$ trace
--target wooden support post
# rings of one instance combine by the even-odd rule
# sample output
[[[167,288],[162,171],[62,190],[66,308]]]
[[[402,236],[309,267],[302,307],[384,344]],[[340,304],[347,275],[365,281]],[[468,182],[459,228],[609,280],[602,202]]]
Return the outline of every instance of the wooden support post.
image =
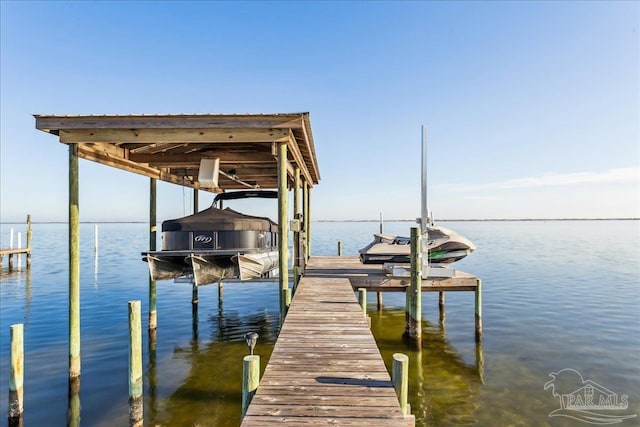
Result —
[[[260,355],[246,355],[243,360],[242,401],[242,409],[241,416],[244,417],[251,401],[256,392],[259,385],[260,369]]]
[[[14,264],[13,253],[10,253],[8,256],[8,266],[9,270],[13,270],[14,268]]]
[[[98,228],[98,224],[94,224],[94,252],[96,255],[97,256],[99,248]]]
[[[439,322],[441,330],[444,334],[445,328],[445,320],[446,316],[445,309],[445,293],[443,292],[439,292]]]
[[[407,355],[400,353],[395,353],[393,356],[392,375],[392,379],[403,415],[409,415],[408,406],[408,371],[409,359]]]
[[[31,216],[27,214],[27,223],[26,240],[26,244],[29,251],[27,252],[26,259],[26,264],[27,268],[30,268],[31,264],[31,247],[32,237],[31,220]],[[1,263],[0,261],[0,265],[1,267]]]
[[[421,271],[422,267],[421,238],[420,227],[413,227],[411,230],[411,268],[410,266],[411,281],[409,289],[407,289],[407,305],[406,309],[407,315],[407,321],[405,333],[411,344],[421,349],[421,338],[422,334],[421,325],[422,310],[421,299]]]
[[[155,178],[150,178],[149,205],[149,251],[156,251],[157,241],[157,190],[157,182]],[[151,279],[149,275],[149,320],[148,327],[149,331],[155,331],[157,327],[157,285],[156,281]]]
[[[192,309],[193,311],[197,311],[198,303],[199,303],[198,294],[198,286],[195,280],[192,284],[192,302],[191,300],[192,305]]]
[[[306,225],[305,232],[306,230],[306,238],[307,244],[306,248],[307,250],[306,259],[310,258],[311,254],[311,235],[312,237],[311,228],[311,193],[312,187],[308,186],[306,203],[307,203]]]
[[[140,301],[129,301],[128,306],[129,330],[129,426],[143,426],[143,382],[142,359],[141,311],[141,306]]]
[[[294,256],[293,264],[294,276],[294,281],[293,285],[294,291],[298,284],[299,279],[298,268],[302,266],[301,259],[301,236],[300,229],[302,228],[302,224],[298,224],[298,229],[293,234]],[[294,219],[300,221],[302,218],[302,212],[301,187],[301,182],[300,169],[296,166],[294,177]]]
[[[291,303],[291,288],[287,288],[283,290],[284,294],[285,308],[285,312],[289,310],[288,309]]]
[[[358,289],[359,295],[359,302],[361,306],[363,314],[366,318],[367,314],[367,293],[366,288],[360,288]]]
[[[342,242],[340,241],[338,241],[338,256],[342,256]]]
[[[288,232],[287,207],[287,166],[288,162],[287,155],[287,144],[282,142],[278,144],[278,236],[279,258],[279,283],[281,291],[280,294],[280,309],[281,317],[283,320],[286,308],[284,290],[288,288]]]
[[[21,237],[22,237],[21,232],[18,232],[17,235],[17,247],[18,249],[22,249],[21,244],[22,244]],[[20,271],[21,267],[21,253],[18,253],[17,256],[17,267]]]
[[[194,188],[193,191],[193,213],[195,214],[199,212],[199,192],[198,188]]]
[[[382,310],[383,308],[383,297],[382,292],[378,291],[377,294],[377,307],[378,311]]]
[[[475,335],[476,341],[480,341],[482,336],[482,291],[481,280],[477,278],[477,285],[475,293]]]
[[[23,324],[15,324],[10,326],[10,362],[9,401],[9,408],[8,415],[10,424],[17,424],[22,418],[24,406],[23,401],[24,362],[24,355]]]
[[[77,144],[69,144],[69,151],[69,259],[69,376],[70,380],[79,377],[81,372],[80,343],[80,253],[79,204],[79,187],[78,148]]]

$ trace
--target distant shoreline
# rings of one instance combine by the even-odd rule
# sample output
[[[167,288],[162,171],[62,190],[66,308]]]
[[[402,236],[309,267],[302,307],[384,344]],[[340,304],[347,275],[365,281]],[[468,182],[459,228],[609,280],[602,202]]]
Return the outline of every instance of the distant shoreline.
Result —
[[[494,218],[492,219],[436,219],[436,222],[536,222],[559,221],[639,221],[640,218],[536,218],[504,219]],[[342,222],[351,223],[380,223],[379,219],[340,220],[328,220],[322,219],[311,222],[324,223],[338,223]],[[129,221],[80,221],[81,224],[147,224],[147,221],[135,220]],[[67,221],[32,221],[32,224],[67,224]],[[416,219],[387,219],[383,222],[407,222],[416,223]],[[7,224],[24,224],[26,221],[10,221],[6,222],[0,222],[0,225]]]

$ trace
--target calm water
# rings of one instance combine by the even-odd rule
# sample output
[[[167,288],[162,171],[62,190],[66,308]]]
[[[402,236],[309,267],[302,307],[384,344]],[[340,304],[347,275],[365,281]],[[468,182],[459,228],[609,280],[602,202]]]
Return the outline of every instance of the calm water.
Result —
[[[640,414],[640,221],[532,222],[465,222],[441,223],[472,239],[479,249],[455,266],[482,278],[484,335],[481,348],[474,343],[474,293],[446,293],[446,318],[439,316],[437,294],[423,294],[423,349],[419,354],[402,344],[404,294],[384,294],[385,309],[378,313],[374,294],[370,295],[369,306],[373,331],[387,365],[396,351],[410,356],[410,403],[419,425],[540,426],[590,425],[567,417],[548,417],[561,403],[544,386],[550,373],[569,368],[619,395],[628,394],[629,407],[615,414]],[[255,330],[261,336],[256,350],[265,366],[279,329],[277,283],[225,284],[221,301],[216,284],[199,288],[200,305],[197,317],[191,316],[191,285],[158,282],[158,337],[153,349],[144,333],[145,426],[238,426],[240,421],[242,356],[248,352],[242,337],[246,331]],[[139,254],[148,244],[146,224],[99,224],[100,250],[96,261],[93,248],[93,224],[81,224],[81,334],[82,368],[79,423],[84,426],[128,425],[127,301],[142,300],[143,330],[147,328],[148,271]],[[7,415],[9,327],[16,322],[25,324],[25,426],[67,425],[68,305],[67,225],[36,223],[33,227],[33,269],[0,276],[0,414]],[[378,228],[377,223],[313,223],[312,250],[315,255],[334,255],[340,239],[345,255],[355,255]],[[1,225],[1,247],[8,247],[9,228],[24,232],[24,224]],[[386,232],[409,234],[410,223],[385,223]],[[621,422],[622,426],[640,425],[638,417]]]

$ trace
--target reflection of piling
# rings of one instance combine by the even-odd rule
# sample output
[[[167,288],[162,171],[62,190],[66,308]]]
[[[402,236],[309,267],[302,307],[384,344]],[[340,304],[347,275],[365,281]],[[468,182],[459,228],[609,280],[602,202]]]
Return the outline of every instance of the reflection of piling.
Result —
[[[129,327],[129,425],[138,427],[143,425],[143,398],[142,350],[141,317],[140,312],[141,310],[140,301],[129,301],[128,305]]]
[[[15,324],[10,326],[10,361],[11,365],[10,370],[9,395],[9,409],[8,416],[10,425],[20,425],[22,421],[23,411],[23,389],[24,365],[23,324]]]
[[[157,347],[157,329],[149,330],[149,338],[148,343],[149,361],[147,375],[149,386],[149,401],[151,425],[155,425],[155,419],[157,415],[157,377],[156,373]]]
[[[69,380],[68,401],[67,427],[80,427],[80,412],[81,408],[80,401],[80,377]]]
[[[242,399],[242,417],[244,417],[251,401],[257,390],[259,384],[260,368],[260,355],[249,355],[244,357],[243,362]]]
[[[476,343],[475,349],[476,353],[476,367],[481,383],[484,384],[484,360],[482,342],[483,341],[479,340]]]

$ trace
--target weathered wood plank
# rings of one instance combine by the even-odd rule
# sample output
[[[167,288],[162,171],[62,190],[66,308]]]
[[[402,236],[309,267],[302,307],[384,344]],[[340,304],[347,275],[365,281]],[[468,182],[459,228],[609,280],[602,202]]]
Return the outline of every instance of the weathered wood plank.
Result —
[[[263,426],[287,423],[294,425],[395,426],[412,424],[402,414],[392,382],[367,323],[347,278],[321,278],[305,276],[301,279],[260,385],[242,422],[242,426]]]

